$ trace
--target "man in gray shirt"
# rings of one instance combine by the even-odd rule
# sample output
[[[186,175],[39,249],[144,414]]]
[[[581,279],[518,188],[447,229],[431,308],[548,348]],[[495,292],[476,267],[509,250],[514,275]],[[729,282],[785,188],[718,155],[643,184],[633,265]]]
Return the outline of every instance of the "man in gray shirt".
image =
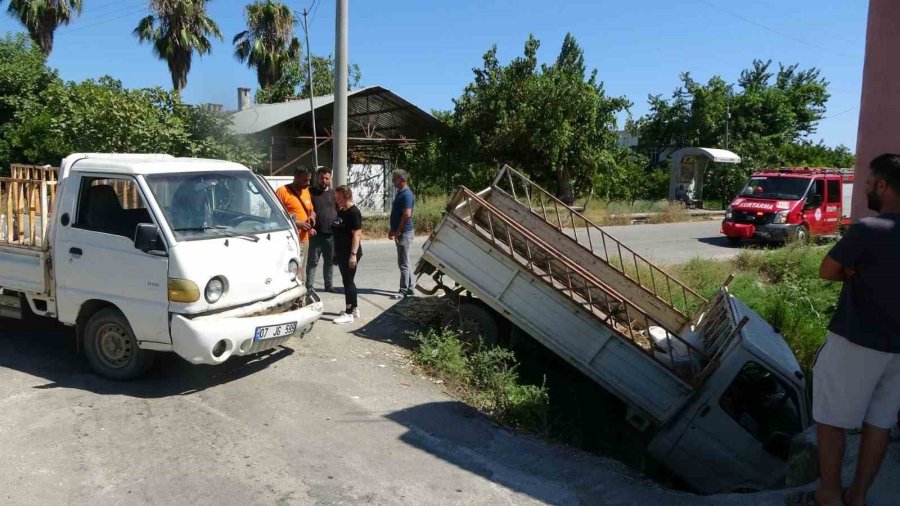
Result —
[[[331,186],[332,172],[330,168],[320,167],[317,173],[317,184],[310,187],[310,193],[317,219],[314,228],[310,233],[309,251],[306,261],[306,273],[305,282],[307,290],[311,292],[320,256],[324,262],[323,270],[324,292],[335,292],[333,285],[333,258],[334,250],[331,226],[337,215],[334,192]]]
[[[900,252],[900,155],[884,154],[871,161],[871,175],[866,184],[868,207],[880,213],[877,217],[863,219],[853,225],[823,260],[819,273],[823,279],[844,282],[836,311],[829,326],[825,344],[820,350],[813,369],[813,416],[817,424],[821,481],[815,496],[815,503],[825,505],[862,505],[880,469],[900,407]],[[840,479],[845,446],[845,430],[861,426],[863,430],[856,475],[845,492]]]

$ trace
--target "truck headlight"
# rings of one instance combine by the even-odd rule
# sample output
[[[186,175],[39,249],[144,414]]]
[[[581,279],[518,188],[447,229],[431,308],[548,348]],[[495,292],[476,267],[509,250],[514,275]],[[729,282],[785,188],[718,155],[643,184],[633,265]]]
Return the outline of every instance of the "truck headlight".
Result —
[[[288,266],[288,272],[290,276],[291,281],[297,279],[299,272],[299,263],[294,259],[290,259]]]
[[[168,301],[173,302],[189,303],[196,302],[200,297],[200,292],[197,284],[189,280],[173,278],[169,278],[167,283],[168,295]]]
[[[217,302],[224,295],[226,288],[226,283],[223,277],[218,276],[211,279],[206,286],[204,293],[206,300],[211,304]]]
[[[787,218],[789,213],[789,211],[781,211],[775,213],[773,221],[774,224],[783,224],[787,222]]]
[[[733,215],[733,207],[730,205],[728,205],[725,212],[725,219],[732,219]]]

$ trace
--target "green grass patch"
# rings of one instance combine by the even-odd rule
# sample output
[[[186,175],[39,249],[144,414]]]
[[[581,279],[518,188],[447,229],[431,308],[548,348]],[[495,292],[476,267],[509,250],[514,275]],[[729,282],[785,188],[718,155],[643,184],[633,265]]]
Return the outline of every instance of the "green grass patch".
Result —
[[[733,259],[722,261],[696,259],[672,269],[674,275],[706,297],[712,297],[730,273],[735,273],[735,278],[729,287],[730,292],[758,313],[782,333],[804,371],[809,372],[816,353],[823,340],[840,292],[841,284],[820,279],[818,275],[820,262],[830,249],[830,245],[813,246],[793,244],[775,250],[763,251],[746,250]]]
[[[430,328],[424,331],[416,332],[409,335],[417,345],[413,356],[418,365],[430,374],[440,378],[457,397],[491,416],[503,424],[536,432],[545,432],[549,403],[548,393],[545,386],[524,384],[520,381],[514,353],[510,350],[494,346],[486,346],[481,343],[471,345],[461,340],[458,333],[449,329]]]
[[[415,205],[413,217],[415,235],[429,235],[441,219],[450,197],[425,197],[418,200]],[[362,228],[364,239],[386,239],[390,231],[389,216],[385,215],[377,216],[364,216]]]

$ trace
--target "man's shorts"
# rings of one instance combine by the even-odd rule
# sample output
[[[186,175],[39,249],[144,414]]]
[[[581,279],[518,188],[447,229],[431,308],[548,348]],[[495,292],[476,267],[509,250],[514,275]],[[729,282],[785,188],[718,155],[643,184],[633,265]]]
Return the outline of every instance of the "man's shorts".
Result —
[[[897,424],[900,407],[900,354],[882,352],[854,344],[840,335],[828,332],[825,343],[819,351],[813,369],[813,418],[817,423],[848,429],[861,427],[863,423],[887,430]]]

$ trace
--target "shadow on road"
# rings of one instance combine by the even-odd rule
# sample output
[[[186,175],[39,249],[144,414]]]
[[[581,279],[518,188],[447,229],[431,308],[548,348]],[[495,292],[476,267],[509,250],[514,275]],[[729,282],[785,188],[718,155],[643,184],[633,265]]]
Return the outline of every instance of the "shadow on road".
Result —
[[[737,248],[738,246],[733,244],[729,241],[727,237],[723,236],[717,236],[713,237],[705,237],[697,238],[697,241],[706,244],[726,248]]]
[[[123,395],[140,398],[157,398],[196,393],[215,386],[237,380],[266,368],[292,355],[294,351],[289,348],[279,348],[249,357],[232,357],[223,364],[216,366],[193,365],[172,353],[159,353],[154,366],[144,378],[128,382],[119,382],[107,380],[94,374],[77,348],[73,329],[36,318],[25,321],[12,320],[0,318],[0,367],[20,371],[47,381],[33,388],[42,389],[66,388],[84,390],[103,395]]]

